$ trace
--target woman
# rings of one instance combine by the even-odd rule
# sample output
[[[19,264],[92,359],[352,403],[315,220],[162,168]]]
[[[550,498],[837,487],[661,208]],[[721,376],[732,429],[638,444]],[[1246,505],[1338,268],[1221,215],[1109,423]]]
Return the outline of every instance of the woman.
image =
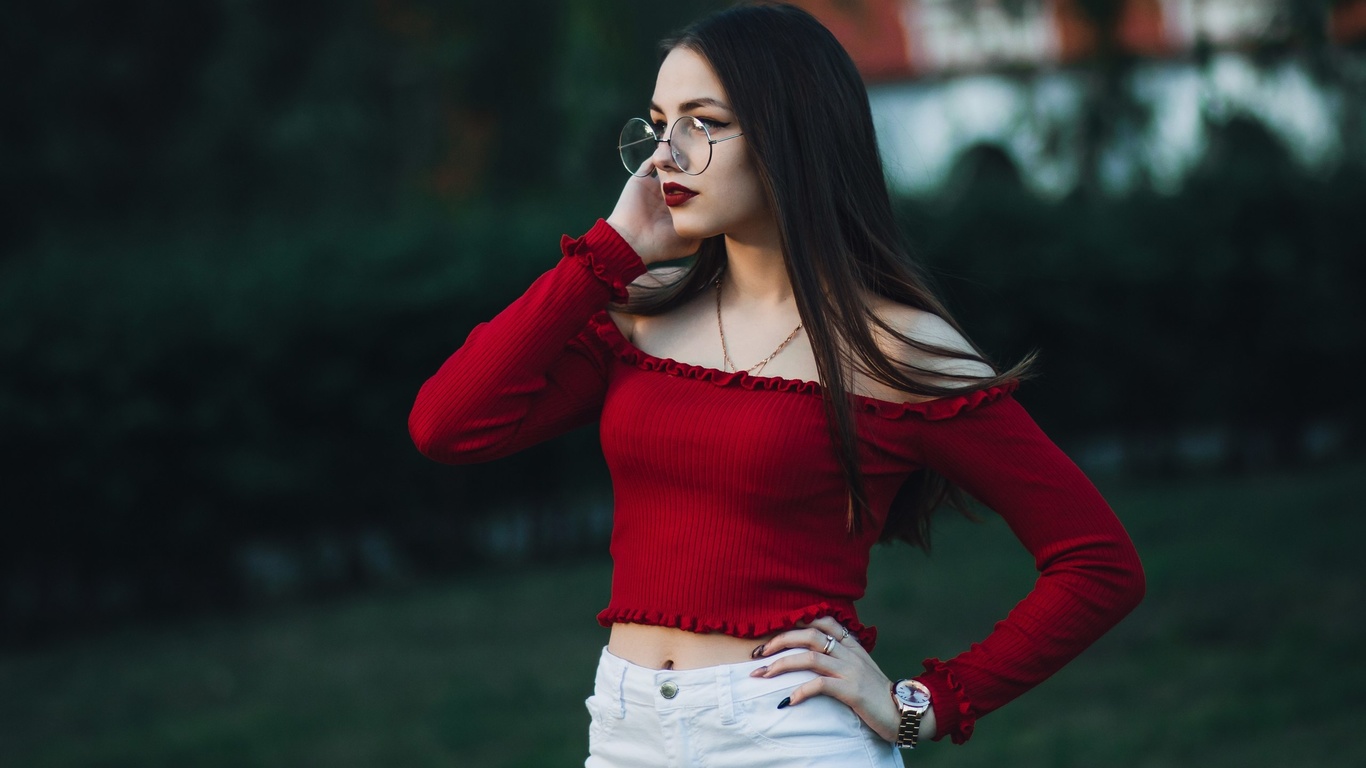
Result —
[[[611,629],[591,699],[590,767],[631,765],[788,766],[901,765],[899,749],[927,738],[965,742],[979,718],[1055,672],[1131,609],[1143,595],[1142,569],[1124,529],[1088,480],[1039,430],[1010,395],[1026,366],[996,373],[938,302],[898,245],[863,83],[843,49],[817,21],[791,6],[734,8],[701,20],[667,43],[647,121],[628,122],[621,141],[623,161],[633,174],[612,213],[581,238],[561,241],[565,257],[492,321],[482,324],[422,388],[409,421],[414,440],[425,455],[451,464],[492,460],[596,419],[614,484],[613,596],[598,620]],[[928,545],[928,513],[960,488],[998,512],[1038,561],[1038,584],[986,639],[950,661],[927,660],[920,675],[896,669],[897,684],[871,659],[875,630],[859,623],[853,603],[864,593],[870,546],[881,537]],[[694,261],[645,273],[647,267],[693,255]]]

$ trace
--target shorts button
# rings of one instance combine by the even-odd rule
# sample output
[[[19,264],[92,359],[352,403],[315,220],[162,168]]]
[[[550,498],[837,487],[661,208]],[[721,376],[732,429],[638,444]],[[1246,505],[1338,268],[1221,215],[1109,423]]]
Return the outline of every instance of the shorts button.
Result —
[[[660,688],[660,694],[666,699],[672,699],[677,695],[679,688],[675,682],[669,681],[662,684]]]

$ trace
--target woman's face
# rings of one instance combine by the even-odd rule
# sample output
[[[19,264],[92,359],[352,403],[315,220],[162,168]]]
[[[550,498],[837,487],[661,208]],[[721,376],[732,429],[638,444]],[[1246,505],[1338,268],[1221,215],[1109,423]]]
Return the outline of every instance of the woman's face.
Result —
[[[764,238],[776,225],[767,201],[745,137],[741,137],[712,144],[710,163],[700,175],[688,175],[678,168],[671,155],[669,145],[662,142],[656,147],[654,161],[676,231],[685,238],[701,238],[724,234],[740,239]],[[725,139],[744,132],[729,107],[728,97],[708,62],[694,51],[680,47],[672,50],[661,64],[651,105],[650,118],[658,133],[665,138],[679,116],[695,116],[704,123],[714,140]]]

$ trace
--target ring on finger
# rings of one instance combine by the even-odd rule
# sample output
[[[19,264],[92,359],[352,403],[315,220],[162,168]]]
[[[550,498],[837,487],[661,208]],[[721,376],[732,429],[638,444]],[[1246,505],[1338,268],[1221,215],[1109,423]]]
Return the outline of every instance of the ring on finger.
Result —
[[[842,627],[842,634],[837,642],[843,643],[850,635],[850,630],[846,627]]]
[[[832,635],[825,635],[825,644],[822,650],[823,654],[829,654],[837,641]]]

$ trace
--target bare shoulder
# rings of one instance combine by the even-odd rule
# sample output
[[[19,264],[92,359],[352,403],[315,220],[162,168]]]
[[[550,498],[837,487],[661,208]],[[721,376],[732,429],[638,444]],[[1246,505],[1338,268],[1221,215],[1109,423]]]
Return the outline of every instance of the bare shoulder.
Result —
[[[975,359],[977,353],[965,337],[939,315],[912,307],[881,297],[877,297],[870,301],[874,314],[896,332],[919,343],[945,350],[941,355],[906,343],[874,325],[873,331],[883,350],[895,360],[926,370],[956,376],[988,378],[997,373],[987,364]],[[942,383],[949,386],[966,384],[960,379],[944,379]]]
[[[634,334],[636,315],[631,314],[611,309],[608,309],[608,313],[621,335],[629,341],[633,340]]]
[[[684,277],[688,271],[686,267],[667,266],[651,269],[633,281],[632,285],[647,288],[660,288],[665,287]],[[608,312],[621,334],[629,341],[634,343],[637,324],[643,319],[641,316],[609,308]]]

